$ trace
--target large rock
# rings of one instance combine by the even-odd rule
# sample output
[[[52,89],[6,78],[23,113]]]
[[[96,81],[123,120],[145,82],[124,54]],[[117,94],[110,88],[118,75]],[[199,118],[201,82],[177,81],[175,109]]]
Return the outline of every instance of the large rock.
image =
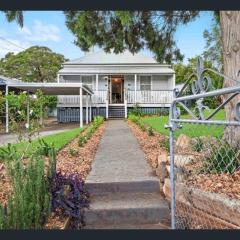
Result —
[[[166,162],[160,162],[158,165],[157,169],[156,167],[156,174],[159,178],[160,182],[164,182],[164,179],[167,177],[168,173],[166,167]]]
[[[174,162],[175,166],[179,167],[183,167],[188,164],[192,163],[194,159],[194,156],[192,155],[185,155],[178,154],[174,155]],[[170,156],[168,156],[167,159],[168,159],[168,163],[170,163]]]
[[[175,155],[174,158],[174,162],[175,166],[180,167],[184,167],[184,166],[192,163],[194,159],[192,155]]]
[[[167,164],[168,163],[170,163],[169,158],[167,153],[163,153],[163,154],[158,155],[158,165],[162,163],[163,162]]]
[[[180,135],[177,140],[175,146],[177,151],[178,149],[178,151],[185,150],[190,150],[191,148],[191,138],[183,134],[180,134]]]

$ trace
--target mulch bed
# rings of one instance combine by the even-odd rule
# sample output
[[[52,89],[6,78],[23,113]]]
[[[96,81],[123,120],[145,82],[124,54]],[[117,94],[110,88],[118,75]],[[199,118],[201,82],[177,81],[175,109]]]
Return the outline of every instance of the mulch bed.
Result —
[[[185,168],[189,171],[189,174],[186,183],[189,186],[193,186],[202,190],[215,193],[223,194],[228,197],[232,199],[240,199],[240,169],[233,174],[225,173],[214,174],[210,174],[204,173],[205,174],[200,174],[196,172],[202,165],[201,158],[205,158],[204,153],[200,153],[188,150],[187,152],[181,151],[176,154],[191,155],[195,155],[195,160],[192,164],[188,164]],[[165,148],[160,147],[159,142],[165,139],[166,137],[154,131],[154,136],[148,136],[147,132],[143,132],[134,122],[128,121],[128,125],[137,139],[141,147],[145,154],[146,159],[154,170],[157,166],[158,155],[163,154],[170,154]]]
[[[61,170],[62,173],[70,174],[71,173],[78,172],[85,181],[88,174],[91,170],[91,165],[97,150],[100,141],[102,136],[106,125],[105,121],[96,131],[88,142],[82,147],[78,147],[78,138],[76,138],[61,150],[59,152],[57,156],[57,170]],[[64,229],[64,225],[65,225],[68,218],[64,217],[60,210],[59,212],[52,213],[48,221],[45,225],[45,229]],[[77,150],[77,156],[72,156],[69,151],[72,149]]]
[[[12,192],[12,187],[10,178],[7,174],[7,170],[5,165],[3,163],[1,164],[0,165],[0,204],[3,205],[7,204],[8,199],[10,196]]]
[[[165,136],[160,134],[155,131],[153,136],[150,136],[146,133],[148,132],[143,132],[136,124],[131,121],[128,120],[128,124],[133,133],[137,139],[145,155],[145,157],[152,168],[155,170],[158,164],[158,155],[163,154],[167,154],[167,150],[161,147],[160,146],[159,142],[163,141],[167,138]]]

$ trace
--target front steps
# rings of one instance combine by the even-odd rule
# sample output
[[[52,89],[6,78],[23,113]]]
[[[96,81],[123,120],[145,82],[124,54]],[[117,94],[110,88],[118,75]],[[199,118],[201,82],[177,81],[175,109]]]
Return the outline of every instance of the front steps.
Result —
[[[125,108],[124,104],[111,104],[113,105],[109,105],[108,108],[108,118],[111,119],[118,119],[125,118]]]
[[[91,200],[90,209],[86,211],[85,215],[86,225],[87,229],[96,229],[98,228],[105,229],[124,228],[122,229],[137,228],[150,228],[154,229],[169,228],[169,210],[164,199],[160,197],[160,193],[156,192],[147,193],[141,192],[136,193],[124,192],[119,193],[104,193],[100,195],[92,196]]]
[[[92,169],[86,180],[86,187],[90,194],[90,209],[85,211],[85,220],[87,229],[163,229],[170,227],[170,212],[166,201],[160,193],[159,181],[147,163],[136,139],[130,130],[125,121],[121,120],[108,120],[105,131],[99,146],[92,165]]]

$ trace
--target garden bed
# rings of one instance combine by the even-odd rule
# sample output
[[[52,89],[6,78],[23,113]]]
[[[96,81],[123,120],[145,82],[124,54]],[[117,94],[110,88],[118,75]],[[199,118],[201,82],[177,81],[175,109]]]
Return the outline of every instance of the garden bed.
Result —
[[[61,171],[62,173],[67,175],[71,174],[75,172],[79,173],[82,179],[85,180],[88,174],[91,170],[91,165],[93,160],[105,128],[105,123],[103,123],[96,131],[92,136],[84,145],[80,147],[78,142],[79,138],[74,139],[62,149],[58,152],[57,159],[57,171]],[[68,228],[69,221],[69,217],[64,216],[62,211],[58,210],[57,212],[53,212],[45,225],[45,229],[64,229]],[[87,128],[81,135],[85,135]]]

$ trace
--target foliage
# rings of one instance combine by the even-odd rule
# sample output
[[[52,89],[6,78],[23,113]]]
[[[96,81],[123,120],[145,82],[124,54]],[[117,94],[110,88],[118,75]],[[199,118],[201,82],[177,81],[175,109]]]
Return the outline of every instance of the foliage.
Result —
[[[220,71],[223,69],[223,50],[221,40],[221,29],[220,25],[219,14],[217,13],[215,13],[213,19],[213,23],[210,30],[205,30],[203,34],[204,39],[205,37],[206,42],[205,46],[205,50],[203,53],[204,58],[209,61],[212,62],[215,67]]]
[[[20,27],[23,27],[24,20],[23,17],[23,12],[21,11],[2,11],[4,12],[8,22],[11,22],[16,21],[19,26],[20,24]]]
[[[169,138],[167,137],[163,139],[164,140],[159,141],[159,146],[163,148],[167,151],[169,152],[170,151],[170,147]]]
[[[217,146],[212,144],[211,149],[211,155],[202,160],[204,161],[203,165],[200,170],[201,173],[228,173],[233,174],[236,170],[240,168],[240,156],[239,147],[234,147],[227,143],[221,143],[221,144]]]
[[[154,132],[152,127],[151,126],[147,128],[148,137],[149,136],[154,136]]]
[[[4,160],[5,161],[11,161],[17,159],[17,153],[16,146],[12,145],[13,144],[8,143],[7,147],[0,147],[0,162]]]
[[[147,128],[146,128],[144,123],[142,122],[141,117],[131,113],[128,115],[128,119],[136,124],[143,132],[147,130]]]
[[[96,45],[103,49],[106,52],[110,52],[111,50],[115,53],[120,53],[127,49],[132,53],[135,53],[144,48],[150,49],[155,55],[158,62],[165,62],[169,63],[175,60],[182,60],[183,57],[174,40],[174,34],[178,26],[186,24],[196,18],[198,15],[198,11],[66,11],[65,13],[67,26],[75,36],[75,44],[80,47],[82,51],[88,51],[91,47]]]
[[[56,81],[57,73],[60,69],[62,63],[66,60],[63,55],[52,52],[49,48],[40,46],[33,46],[29,48],[16,54],[12,53],[8,53],[5,57],[0,60],[0,74],[4,75],[4,76],[12,78],[16,78],[23,81],[30,82],[51,82]]]
[[[7,206],[0,206],[0,229],[41,229],[50,212],[51,202],[51,195],[49,191],[49,180],[54,174],[56,166],[56,154],[55,149],[52,149],[49,159],[49,164],[45,166],[45,159],[37,152],[31,155],[31,157],[24,163],[22,156],[12,161],[8,162],[7,167],[13,186],[13,192],[8,201]]]
[[[142,116],[143,115],[139,106],[140,105],[136,103],[135,105],[134,103],[134,106],[132,110],[131,109],[130,113],[136,116]]]
[[[80,135],[78,141],[78,145],[79,147],[83,147],[84,145],[87,141],[86,137],[82,135]]]
[[[87,144],[87,141],[91,138],[94,133],[98,128],[104,121],[104,118],[101,116],[96,116],[95,118],[94,116],[93,122],[88,126],[84,135],[82,133],[79,137],[78,141],[78,145],[79,147],[83,147],[86,142]]]
[[[85,189],[84,182],[78,173],[76,173],[69,175],[65,175],[58,171],[51,180],[52,205],[53,211],[57,209],[61,209],[65,215],[71,217],[71,227],[76,229],[77,228],[81,228],[84,224],[84,209],[89,207],[89,195]]]
[[[69,149],[69,154],[73,157],[74,157],[78,156],[78,151],[72,148]]]
[[[8,100],[9,110],[9,124],[11,131],[17,133],[19,141],[22,141],[26,137],[31,142],[33,136],[38,133],[41,126],[40,120],[42,117],[42,107],[46,104],[45,99],[41,91],[37,91],[35,99],[28,96],[26,92],[21,92],[18,94],[13,93],[15,92],[10,92],[5,98],[5,100]],[[28,116],[27,109],[29,105],[29,125],[27,122]],[[25,126],[22,125],[25,124]]]
[[[202,151],[204,144],[204,142],[202,138],[199,137],[194,139],[192,147],[193,151],[200,152]]]
[[[181,83],[185,83],[192,74],[196,72],[195,71],[197,65],[197,61],[199,56],[196,56],[196,57],[188,59],[188,64],[184,65],[186,64],[179,63],[174,65],[174,69],[176,74],[176,82],[177,84]],[[208,76],[212,79],[213,89],[218,89],[222,87],[223,83],[223,78],[213,73],[207,73],[207,77]],[[211,61],[205,59],[204,62],[204,67],[207,68],[214,69],[212,70],[218,71],[218,70],[213,64]]]
[[[36,150],[39,154],[44,156],[48,156],[50,155],[52,150],[54,147],[54,143],[50,143],[46,142],[43,138],[41,138],[38,140],[39,146]]]

